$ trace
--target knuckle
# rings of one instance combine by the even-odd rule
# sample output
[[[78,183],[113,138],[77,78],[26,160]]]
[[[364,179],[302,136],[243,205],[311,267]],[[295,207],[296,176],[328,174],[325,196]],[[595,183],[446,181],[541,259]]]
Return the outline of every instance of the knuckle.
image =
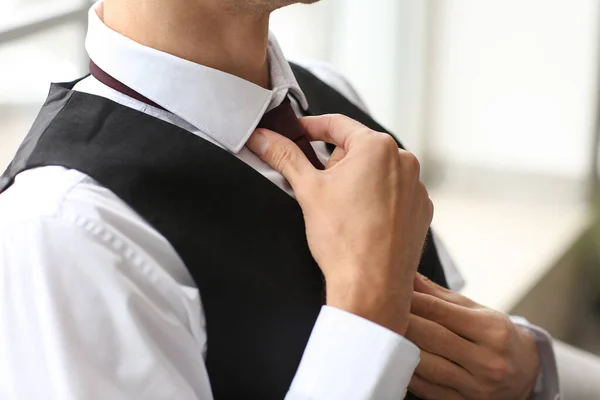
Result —
[[[335,127],[339,124],[344,122],[345,121],[347,117],[344,115],[338,113],[334,113],[329,115],[329,124],[330,128],[334,128]]]
[[[330,131],[343,129],[343,127],[348,125],[349,122],[354,121],[352,119],[345,115],[337,113],[333,113],[335,114],[329,114],[328,117],[329,117],[328,122],[328,130]]]
[[[488,381],[492,383],[497,385],[502,384],[507,381],[509,374],[509,366],[508,362],[505,358],[501,357],[496,357],[489,360],[488,359],[487,366],[485,371],[485,375]]]
[[[385,147],[386,149],[394,151],[394,153],[398,151],[398,147],[396,142],[391,135],[381,133],[381,134],[377,135],[379,136],[382,143]]]
[[[424,215],[424,217],[430,225],[431,221],[432,223],[434,212],[434,205],[432,201],[429,196],[428,192],[425,186],[422,181],[418,181],[418,195],[422,200],[422,204]]]
[[[506,315],[497,312],[493,312],[491,320],[490,342],[492,343],[495,348],[501,351],[505,351],[508,347],[512,336],[513,328],[512,323]],[[483,312],[491,312],[487,310]]]
[[[368,139],[369,140],[377,141],[378,137],[378,136],[373,134],[374,132],[368,128],[364,126],[360,126],[362,127],[357,128],[357,132],[361,133],[363,137]]]
[[[425,185],[422,181],[419,180],[418,182],[418,186],[420,193],[420,194],[424,200],[425,198],[427,201],[431,201],[429,195],[428,191]]]
[[[294,154],[293,150],[287,145],[282,145],[280,146],[274,146],[270,149],[270,153],[268,157],[274,169],[281,172],[292,162]]]
[[[426,207],[426,215],[428,223],[429,226],[433,220],[434,213],[435,209],[432,201],[427,196]]]
[[[397,151],[397,147],[393,139],[387,134],[377,133],[378,134],[373,134],[369,136],[371,141],[373,142],[372,146],[382,154],[390,155],[395,153]]]
[[[376,155],[380,156],[381,150],[382,147],[379,144],[377,136],[372,133],[374,132],[364,126],[356,126],[353,131],[354,143],[359,144],[363,149]]]
[[[400,154],[401,163],[404,169],[416,178],[420,177],[421,166],[419,161],[417,157],[413,154],[409,152],[403,151]]]
[[[429,198],[427,189],[425,185],[422,181],[419,180],[417,184],[420,192],[423,197],[426,197]]]
[[[335,114],[331,114],[331,116],[334,120],[341,121],[346,121],[351,119],[347,116],[343,114],[337,113],[333,113]]]

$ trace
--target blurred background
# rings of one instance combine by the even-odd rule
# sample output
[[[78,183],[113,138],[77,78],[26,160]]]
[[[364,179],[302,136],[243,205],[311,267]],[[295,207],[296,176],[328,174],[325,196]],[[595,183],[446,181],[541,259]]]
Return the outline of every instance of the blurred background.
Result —
[[[600,229],[596,228],[596,206],[599,90],[600,4],[598,0],[364,0],[325,0],[310,6],[293,6],[275,13],[271,25],[288,57],[294,60],[318,59],[328,62],[345,75],[361,95],[374,116],[397,135],[422,161],[425,178],[437,208],[434,225],[466,280],[465,294],[481,303],[508,313],[520,314],[550,331],[555,337],[600,355],[600,269],[599,265]],[[87,60],[83,45],[89,0],[0,0],[0,171],[6,167],[45,98],[50,81],[72,80],[87,73]]]

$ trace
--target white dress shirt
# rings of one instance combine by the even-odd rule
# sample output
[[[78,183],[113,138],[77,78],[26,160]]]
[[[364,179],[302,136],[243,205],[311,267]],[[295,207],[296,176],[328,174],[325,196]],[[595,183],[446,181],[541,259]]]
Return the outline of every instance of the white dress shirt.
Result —
[[[204,360],[207,343],[205,321],[200,294],[184,264],[167,240],[113,193],[79,171],[49,165],[21,173],[0,199],[0,399],[31,399],[154,399],[209,400],[213,398]],[[107,28],[102,21],[102,2],[91,8],[86,48],[91,58],[106,72],[167,110],[158,109],[122,94],[89,77],[77,84],[75,90],[101,96],[178,126],[229,151],[292,196],[294,192],[282,176],[261,161],[244,146],[263,114],[292,93],[298,115],[308,103],[274,37],[270,36],[268,52],[273,89],[268,90],[241,79],[141,45]],[[290,400],[401,399],[419,360],[419,349],[406,339],[374,323],[335,308],[323,306],[286,399]],[[530,326],[537,338],[543,365],[538,391],[544,400],[554,398],[543,381],[556,380],[552,350],[545,332]],[[304,65],[359,106],[365,107],[345,80],[322,63]],[[462,280],[440,243],[442,262],[452,289],[459,289]],[[329,156],[322,142],[313,144],[323,163]]]

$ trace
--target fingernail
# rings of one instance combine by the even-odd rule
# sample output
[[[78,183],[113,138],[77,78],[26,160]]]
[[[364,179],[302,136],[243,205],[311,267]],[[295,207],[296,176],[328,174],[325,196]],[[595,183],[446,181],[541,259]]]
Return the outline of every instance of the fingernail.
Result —
[[[268,139],[261,129],[256,129],[247,141],[246,146],[253,152],[259,156],[263,156],[265,153],[269,145]]]

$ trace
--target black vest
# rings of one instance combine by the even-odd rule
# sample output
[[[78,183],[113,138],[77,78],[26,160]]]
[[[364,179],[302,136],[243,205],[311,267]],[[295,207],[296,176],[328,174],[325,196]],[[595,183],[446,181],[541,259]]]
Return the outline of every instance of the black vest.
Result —
[[[0,194],[9,187],[18,173],[38,166],[57,165],[78,170],[92,177],[127,203],[171,243],[188,268],[200,291],[207,322],[207,367],[215,400],[244,399],[279,400],[284,398],[294,376],[325,295],[323,277],[307,246],[302,212],[296,201],[253,169],[226,151],[183,129],[101,97],[72,91],[73,84],[53,84],[46,102],[8,169],[0,178]],[[295,75],[310,104],[309,114],[342,113],[376,130],[387,131],[343,96],[304,69],[293,65]],[[444,286],[446,282],[433,240],[428,240],[419,268],[429,278]]]

